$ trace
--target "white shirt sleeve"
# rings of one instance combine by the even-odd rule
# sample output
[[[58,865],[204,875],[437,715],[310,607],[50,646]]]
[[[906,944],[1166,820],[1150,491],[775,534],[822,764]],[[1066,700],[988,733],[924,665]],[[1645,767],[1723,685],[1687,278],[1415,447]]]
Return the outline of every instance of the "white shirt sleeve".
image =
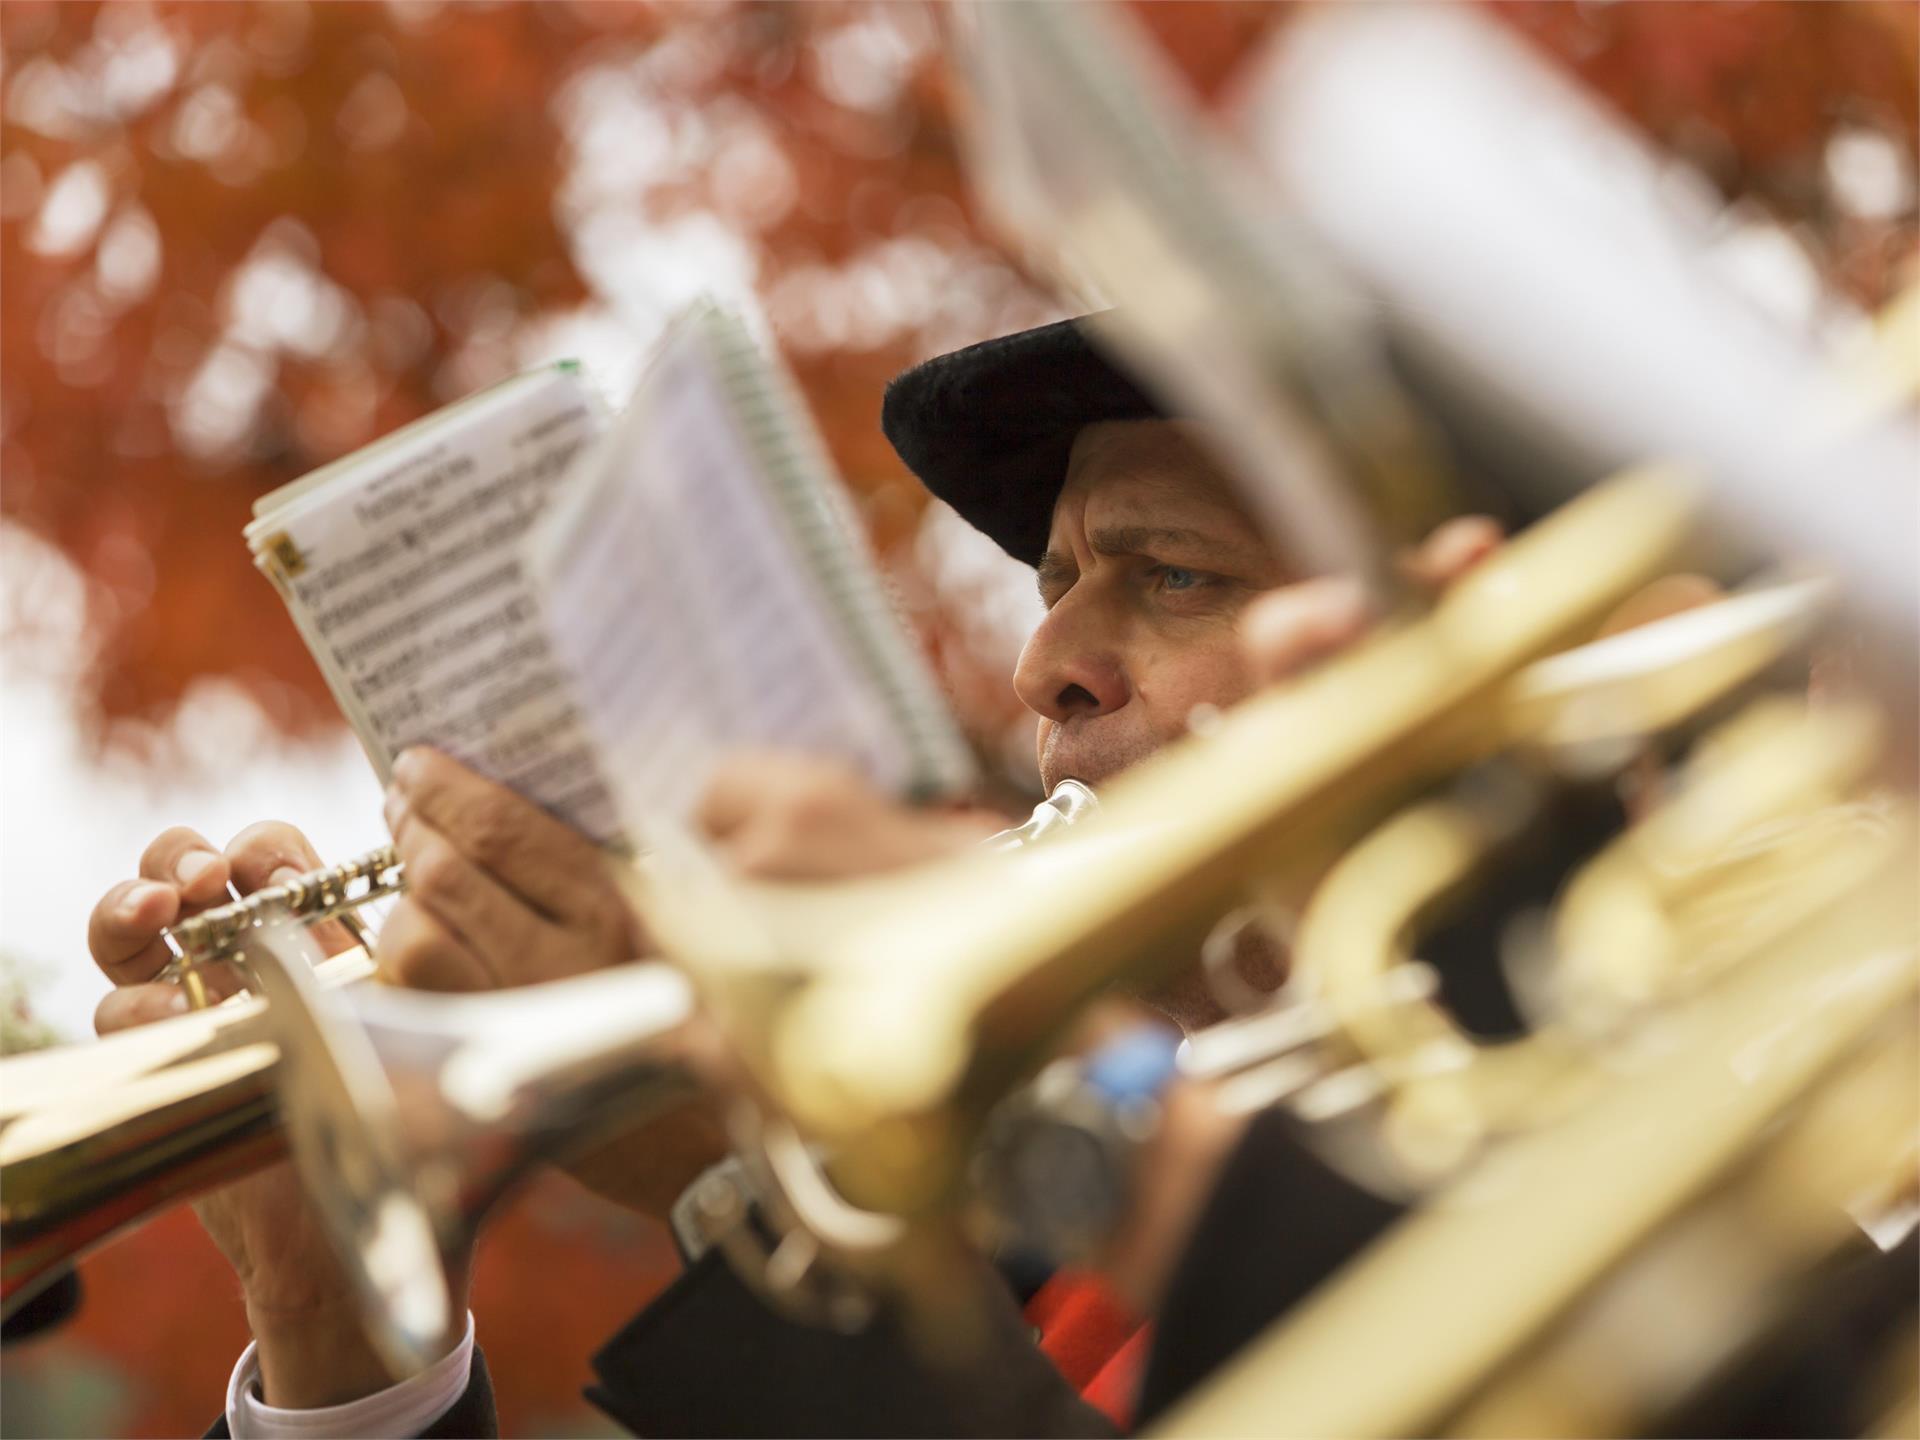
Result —
[[[421,1373],[378,1392],[341,1405],[314,1409],[289,1409],[270,1406],[260,1398],[256,1347],[249,1343],[232,1372],[226,1399],[226,1417],[232,1440],[334,1440],[337,1436],[358,1440],[407,1440],[433,1424],[459,1400],[469,1384],[474,1348],[474,1321],[469,1311],[464,1339],[446,1356]]]

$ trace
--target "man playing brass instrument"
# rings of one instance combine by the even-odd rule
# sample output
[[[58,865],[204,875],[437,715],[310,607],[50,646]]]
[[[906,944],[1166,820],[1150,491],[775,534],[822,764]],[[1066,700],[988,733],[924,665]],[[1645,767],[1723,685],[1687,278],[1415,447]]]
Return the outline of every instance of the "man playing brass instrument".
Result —
[[[1091,348],[1077,325],[1063,322],[945,355],[901,376],[890,389],[883,423],[897,450],[931,490],[1036,572],[1048,613],[1024,649],[1013,684],[1036,717],[1039,767],[1048,790],[1069,777],[1095,786],[1186,732],[1196,708],[1229,706],[1358,636],[1368,621],[1360,587],[1338,578],[1303,581],[1265,541],[1187,425],[1169,418]],[[1007,1325],[992,1384],[959,1388],[919,1372],[896,1337],[813,1332],[772,1317],[710,1253],[601,1354],[599,1400],[640,1433],[1110,1433],[1113,1421],[1086,1404],[1030,1339],[1011,1291],[997,1302]],[[385,813],[410,884],[379,936],[383,977],[419,989],[472,990],[533,983],[623,962],[644,951],[645,936],[584,838],[524,800],[430,751],[400,757]],[[239,1275],[256,1344],[236,1370],[225,1421],[236,1435],[341,1433],[474,1434],[492,1426],[490,1390],[471,1338],[423,1376],[394,1387],[360,1333],[352,1299],[312,1225],[286,1165],[203,1199],[200,1216]],[[1163,1327],[1160,1358],[1149,1364],[1148,1405],[1164,1404],[1266,1316],[1208,1316],[1224,1270],[1235,1268],[1248,1188],[1272,1184],[1273,1144],[1233,1153],[1240,1130],[1177,1079],[1160,1098],[1164,1123],[1138,1168],[1149,1177],[1107,1260],[1114,1279],[1145,1314],[1169,1293],[1198,1320]],[[977,841],[1005,823],[994,816],[905,811],[839,771],[795,757],[751,756],[719,775],[701,817],[717,848],[745,873],[798,879],[914,864]],[[115,986],[96,1015],[102,1033],[184,1009],[185,997],[157,975],[167,958],[158,931],[186,914],[320,863],[297,829],[266,823],[244,831],[223,852],[190,829],[167,830],[142,855],[138,877],[108,890],[90,917],[90,949]],[[725,1149],[716,1123],[696,1107],[600,1155],[584,1178],[655,1216]],[[1299,1293],[1393,1210],[1291,1153],[1300,1206],[1333,1217],[1319,1254],[1303,1249],[1255,1277],[1267,1292]],[[1472,517],[1446,524],[1406,563],[1416,581],[1444,585],[1499,543],[1493,522]],[[1218,1018],[1198,968],[1152,1001],[1185,1028]],[[1176,1267],[1184,1239],[1203,1203],[1220,1241]]]

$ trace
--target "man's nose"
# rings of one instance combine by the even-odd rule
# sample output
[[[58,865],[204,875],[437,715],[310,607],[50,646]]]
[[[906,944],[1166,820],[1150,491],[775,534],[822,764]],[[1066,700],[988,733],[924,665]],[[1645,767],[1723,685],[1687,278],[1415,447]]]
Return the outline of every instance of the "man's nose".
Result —
[[[1093,615],[1069,597],[1050,611],[1023,650],[1013,678],[1017,695],[1026,706],[1040,716],[1057,722],[1107,713],[1125,705],[1132,694],[1117,642]]]

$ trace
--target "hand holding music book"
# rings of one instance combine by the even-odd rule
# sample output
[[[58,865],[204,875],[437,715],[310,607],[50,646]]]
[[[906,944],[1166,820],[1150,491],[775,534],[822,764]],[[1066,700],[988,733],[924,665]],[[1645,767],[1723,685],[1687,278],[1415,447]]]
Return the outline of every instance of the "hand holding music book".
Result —
[[[670,326],[625,416],[615,423],[574,362],[549,365],[467,398],[261,499],[245,535],[258,563],[275,585],[381,779],[407,745],[430,744],[525,795],[602,843],[623,843],[651,819],[685,817],[723,752],[781,745],[839,757],[901,795],[952,793],[971,781],[971,757],[867,550],[852,508],[792,384],[737,318],[703,303]]]

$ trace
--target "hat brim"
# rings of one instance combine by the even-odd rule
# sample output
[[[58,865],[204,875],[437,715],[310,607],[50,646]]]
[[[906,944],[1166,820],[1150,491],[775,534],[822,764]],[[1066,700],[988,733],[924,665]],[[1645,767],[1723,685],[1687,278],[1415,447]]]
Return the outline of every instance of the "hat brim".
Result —
[[[881,427],[896,452],[928,489],[1018,560],[1035,565],[1045,552],[1053,508],[1062,488],[1074,439],[1084,426],[1103,421],[1161,417],[1163,410],[1093,346],[1080,320],[1067,320],[987,341],[925,361],[892,380],[884,396]]]

